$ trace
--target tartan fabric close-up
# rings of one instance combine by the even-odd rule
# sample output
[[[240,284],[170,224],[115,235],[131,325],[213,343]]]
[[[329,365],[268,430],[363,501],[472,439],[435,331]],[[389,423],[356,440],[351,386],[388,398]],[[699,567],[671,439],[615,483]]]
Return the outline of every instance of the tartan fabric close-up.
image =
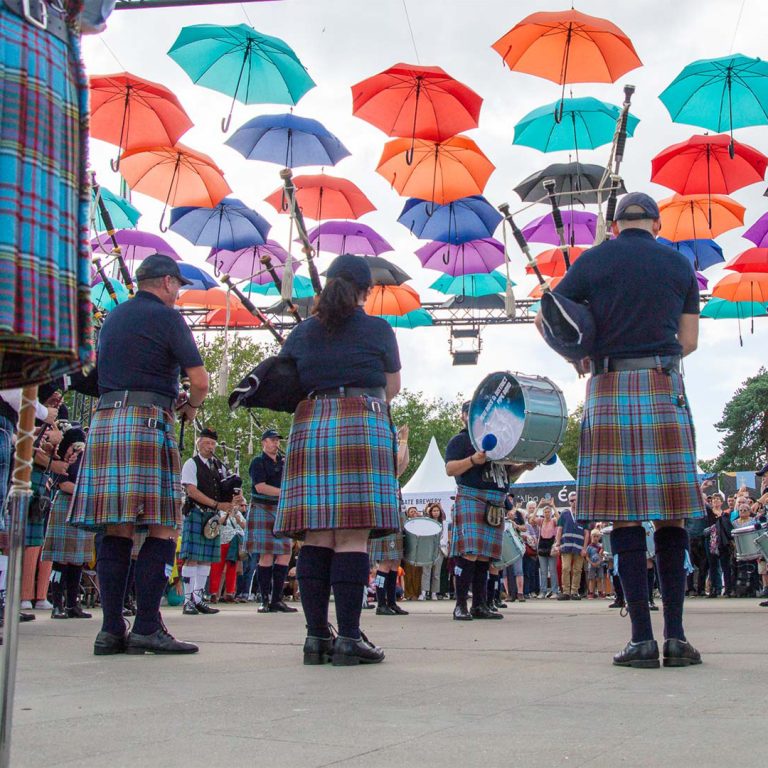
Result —
[[[193,507],[188,514],[184,516],[181,535],[181,547],[179,555],[180,560],[209,563],[218,562],[221,557],[221,550],[220,535],[210,540],[203,535],[204,526],[213,514],[209,512]]]
[[[251,553],[271,555],[287,555],[291,553],[292,541],[287,537],[276,537],[274,532],[277,503],[269,505],[252,499],[248,514],[246,536],[246,550]]]
[[[398,532],[390,534],[386,536],[369,540],[368,551],[371,562],[378,562],[391,560],[395,560],[399,561],[403,558],[404,548],[403,534]]]
[[[69,564],[84,564],[92,561],[94,554],[94,533],[74,526],[67,522],[68,511],[71,501],[71,495],[59,491],[53,501],[41,556],[41,560]]]
[[[487,557],[494,561],[501,559],[504,527],[492,527],[485,520],[486,504],[503,507],[505,499],[504,491],[486,490],[479,490],[465,486],[459,486],[456,497],[450,545],[450,557],[456,557],[463,555],[475,555]]]

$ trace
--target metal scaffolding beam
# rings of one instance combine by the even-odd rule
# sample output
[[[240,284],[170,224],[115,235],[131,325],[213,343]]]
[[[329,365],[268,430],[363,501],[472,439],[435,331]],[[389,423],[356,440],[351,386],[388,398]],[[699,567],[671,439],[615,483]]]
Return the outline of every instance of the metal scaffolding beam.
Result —
[[[235,4],[244,3],[265,2],[265,0],[118,0],[115,6],[115,10],[132,10],[156,8],[195,7],[194,6],[212,5]]]

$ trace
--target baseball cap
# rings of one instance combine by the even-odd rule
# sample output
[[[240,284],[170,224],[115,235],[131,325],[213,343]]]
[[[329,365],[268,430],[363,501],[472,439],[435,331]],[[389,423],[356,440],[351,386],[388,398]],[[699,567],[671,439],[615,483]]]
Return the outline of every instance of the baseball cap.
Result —
[[[617,221],[623,220],[660,219],[660,212],[657,203],[649,195],[639,192],[632,192],[621,197],[617,205],[614,219]]]
[[[349,280],[360,290],[368,288],[372,285],[372,275],[370,266],[364,257],[350,254],[343,254],[336,257],[331,264],[326,273],[328,278],[336,278],[340,277]]]
[[[171,276],[177,279],[183,285],[191,285],[192,281],[187,279],[182,275],[176,262],[169,256],[158,253],[154,253],[144,259],[136,271],[136,278],[138,281],[167,276]]]
[[[263,432],[261,436],[261,440],[270,439],[268,438],[273,438],[284,439],[276,430],[272,429],[268,429]]]

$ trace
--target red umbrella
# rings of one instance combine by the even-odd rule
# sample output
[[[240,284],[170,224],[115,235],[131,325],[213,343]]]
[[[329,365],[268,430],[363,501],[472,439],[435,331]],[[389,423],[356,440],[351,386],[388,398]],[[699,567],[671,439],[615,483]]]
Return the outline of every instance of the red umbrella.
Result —
[[[304,216],[317,221],[324,219],[356,219],[368,212],[376,210],[372,203],[354,183],[346,179],[322,174],[297,176],[293,180],[296,191],[296,198]],[[288,209],[284,194],[284,189],[281,187],[264,199],[280,213],[287,213]]]
[[[372,288],[364,307],[367,314],[372,315],[393,315],[400,316],[420,308],[421,302],[418,293],[408,285],[403,284],[398,286],[384,285],[377,285]]]
[[[533,288],[529,294],[529,298],[540,299],[544,292],[545,288],[543,285],[539,284]],[[546,283],[550,290],[554,289],[562,279],[561,275],[556,277],[551,277]]]
[[[192,127],[193,123],[175,95],[167,87],[126,72],[116,74],[91,76],[89,80],[90,92],[90,114],[89,131],[91,136],[120,147],[124,150],[150,146],[173,146],[184,133]],[[120,160],[112,162],[112,168],[117,172]]]
[[[755,273],[768,272],[768,248],[762,247],[754,247],[744,251],[729,261],[723,266],[727,269],[742,273],[747,272]]]
[[[544,275],[551,277],[562,277],[566,272],[566,267],[562,249],[557,248],[544,251],[536,256],[535,260],[540,272]],[[568,247],[569,260],[571,264],[587,249],[574,246]],[[530,266],[526,266],[526,273],[530,274],[534,274],[534,269]]]

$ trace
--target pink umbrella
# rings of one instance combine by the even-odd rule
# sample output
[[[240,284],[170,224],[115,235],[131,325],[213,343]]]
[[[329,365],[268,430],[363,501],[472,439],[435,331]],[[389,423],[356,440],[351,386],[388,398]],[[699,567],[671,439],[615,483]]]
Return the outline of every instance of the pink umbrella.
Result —
[[[126,261],[140,261],[152,254],[159,253],[169,256],[179,262],[181,258],[170,244],[161,237],[144,231],[129,229],[122,229],[114,232],[114,240],[120,247]],[[113,249],[112,235],[102,234],[90,241],[94,253],[110,254]]]
[[[504,245],[497,240],[489,237],[470,241],[457,245],[434,241],[427,244],[414,251],[425,268],[434,269],[452,276],[457,276],[468,274],[489,273],[499,266],[504,263]]]
[[[263,284],[272,281],[260,259],[267,254],[275,265],[284,264],[289,254],[280,244],[273,240],[267,240],[266,244],[249,247],[233,251],[222,249],[211,249],[206,261],[214,265],[215,274],[226,273],[233,277],[242,278],[253,277],[253,281]]]

